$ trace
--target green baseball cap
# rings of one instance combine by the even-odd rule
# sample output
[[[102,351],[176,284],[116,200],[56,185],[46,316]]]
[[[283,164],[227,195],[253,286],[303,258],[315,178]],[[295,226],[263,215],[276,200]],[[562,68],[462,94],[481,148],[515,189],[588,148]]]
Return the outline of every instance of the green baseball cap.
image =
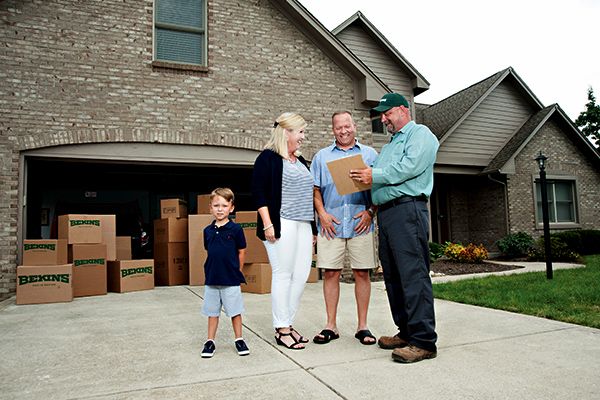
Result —
[[[403,107],[409,108],[408,101],[401,95],[397,93],[386,93],[381,99],[378,106],[373,108],[372,110],[381,113],[385,112],[394,107],[401,106],[405,106]]]

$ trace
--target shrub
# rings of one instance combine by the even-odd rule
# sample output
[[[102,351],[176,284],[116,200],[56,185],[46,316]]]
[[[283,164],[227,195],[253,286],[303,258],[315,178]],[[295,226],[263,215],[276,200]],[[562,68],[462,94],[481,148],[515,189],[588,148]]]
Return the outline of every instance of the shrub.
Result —
[[[444,255],[444,245],[442,245],[438,243],[433,242],[429,242],[429,249],[430,259],[432,262]]]
[[[477,246],[470,242],[466,247],[460,244],[448,243],[445,248],[444,254],[452,260],[465,263],[480,263],[484,260],[488,258],[488,252],[486,248],[481,244]]]
[[[532,247],[534,246],[535,242],[532,236],[524,232],[517,232],[519,233],[510,234],[497,241],[496,244],[502,253],[503,256],[510,258],[516,258],[526,256]]]
[[[564,261],[568,262],[577,261],[579,258],[579,254],[571,250],[565,242],[559,237],[555,235],[550,235],[551,255],[552,261]],[[544,237],[542,236],[536,241],[535,245],[528,254],[528,259],[532,261],[545,261],[545,252]]]
[[[561,239],[572,251],[583,255],[600,254],[600,230],[572,230],[551,234]]]

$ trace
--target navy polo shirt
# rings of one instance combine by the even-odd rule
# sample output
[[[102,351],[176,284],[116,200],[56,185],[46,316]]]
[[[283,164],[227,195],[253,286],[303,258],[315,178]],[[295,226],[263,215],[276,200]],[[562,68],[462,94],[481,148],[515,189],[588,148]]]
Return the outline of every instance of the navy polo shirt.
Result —
[[[223,286],[238,286],[242,283],[245,283],[245,279],[240,269],[239,261],[238,250],[246,248],[246,242],[243,230],[240,225],[231,221],[220,227],[218,227],[214,222],[204,229],[204,246],[208,254],[207,259],[204,265],[206,285]]]

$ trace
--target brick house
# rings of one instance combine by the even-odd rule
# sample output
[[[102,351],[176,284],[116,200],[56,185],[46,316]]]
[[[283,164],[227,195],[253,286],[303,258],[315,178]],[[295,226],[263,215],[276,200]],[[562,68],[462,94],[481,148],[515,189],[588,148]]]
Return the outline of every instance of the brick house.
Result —
[[[379,147],[387,138],[368,111],[386,91],[399,91],[408,98],[419,121],[445,126],[438,114],[450,121],[446,108],[452,101],[468,98],[462,92],[428,108],[415,103],[415,97],[430,86],[426,80],[359,12],[331,33],[296,0],[201,0],[186,2],[188,9],[174,8],[169,0],[145,0],[89,2],[65,1],[7,0],[0,2],[2,49],[0,60],[0,299],[10,296],[15,291],[15,272],[23,239],[54,236],[56,215],[66,212],[104,212],[117,214],[117,234],[135,236],[158,216],[159,199],[176,196],[188,199],[190,210],[195,211],[195,196],[226,184],[237,193],[237,210],[252,209],[249,183],[253,161],[265,142],[275,117],[285,111],[299,111],[309,122],[303,153],[308,158],[331,141],[330,116],[334,110],[352,109],[361,140]],[[598,157],[592,158],[577,137],[578,131],[558,107],[545,109],[530,92],[510,100],[525,102],[541,122],[519,135],[519,126],[513,126],[515,142],[509,136],[490,154],[487,165],[443,161],[436,167],[436,191],[432,203],[433,239],[493,241],[511,230],[538,230],[534,214],[533,177],[536,166],[530,159],[542,148],[557,175],[574,178],[578,204],[576,226],[598,227]],[[458,118],[452,128],[436,132],[449,148],[466,120]],[[491,95],[487,92],[461,114],[468,120]],[[517,77],[512,69],[500,82]],[[529,127],[528,120],[524,114],[520,125]],[[370,47],[360,50],[363,39]]]
[[[541,150],[548,158],[546,166],[551,231],[571,229],[599,229],[600,223],[600,158],[591,144],[556,103],[545,108],[512,68],[507,68],[433,105],[419,107],[418,120],[431,127],[441,142],[436,163],[435,192],[431,198],[433,240],[443,244],[446,240],[481,243],[495,251],[495,241],[510,233],[522,231],[538,238],[543,233],[539,176],[539,168],[535,158]]]
[[[541,203],[539,192],[539,169],[534,159],[541,150],[548,158],[546,170],[549,186],[551,230],[572,229],[600,229],[600,159],[594,148],[558,105],[544,106],[511,67],[507,68],[433,105],[416,104],[416,121],[430,127],[441,142],[436,162],[434,189],[430,203],[432,240],[439,243],[449,241],[482,243],[492,251],[497,250],[495,242],[507,234],[523,231],[537,237],[542,234]],[[334,34],[370,68],[393,90],[403,94],[410,100],[429,87],[428,83],[361,12],[357,12],[333,30]],[[372,125],[373,142],[377,148],[388,142],[389,136],[375,119]]]

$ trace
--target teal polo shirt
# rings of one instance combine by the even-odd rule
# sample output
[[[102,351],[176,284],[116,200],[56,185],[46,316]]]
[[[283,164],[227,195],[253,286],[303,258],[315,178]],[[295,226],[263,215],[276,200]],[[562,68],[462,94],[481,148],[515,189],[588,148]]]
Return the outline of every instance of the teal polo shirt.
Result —
[[[392,136],[390,143],[384,145],[372,168],[372,176],[373,182],[371,192],[373,204],[380,205],[402,196],[418,196],[423,195],[430,196],[433,188],[433,170],[439,143],[435,135],[425,126],[411,121]]]

